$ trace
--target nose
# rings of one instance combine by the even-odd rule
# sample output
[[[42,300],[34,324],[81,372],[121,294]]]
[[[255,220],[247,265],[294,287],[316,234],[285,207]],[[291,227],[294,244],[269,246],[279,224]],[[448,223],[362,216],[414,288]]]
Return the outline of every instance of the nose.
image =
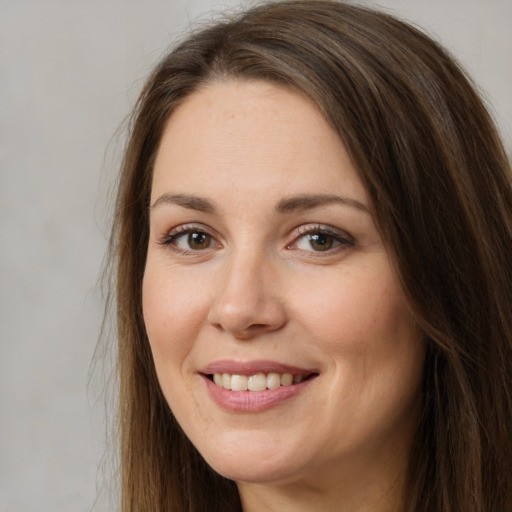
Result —
[[[217,280],[218,286],[208,316],[209,323],[219,330],[229,333],[234,337],[241,340],[249,340],[266,333],[277,331],[283,327],[287,321],[286,311],[279,290],[278,280],[268,264],[260,260],[240,257],[233,261],[227,261]]]

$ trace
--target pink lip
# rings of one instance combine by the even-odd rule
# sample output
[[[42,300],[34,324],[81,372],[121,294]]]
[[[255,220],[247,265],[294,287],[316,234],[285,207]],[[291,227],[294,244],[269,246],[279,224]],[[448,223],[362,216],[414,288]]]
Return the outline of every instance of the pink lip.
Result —
[[[317,372],[269,361],[238,362],[225,360],[215,362],[202,369],[201,376],[211,397],[215,403],[227,411],[243,413],[252,413],[263,412],[279,405],[302,392],[314,381]],[[253,375],[257,373],[271,373],[269,372],[284,373],[290,373],[294,375],[315,375],[300,383],[262,391],[231,391],[216,385],[208,376],[217,373],[227,373],[241,375]]]
[[[314,373],[319,373],[315,370],[296,367],[268,360],[258,360],[246,362],[240,362],[229,360],[221,360],[210,364],[200,371],[206,375],[211,375],[215,373],[226,373],[240,375],[253,375],[257,373],[263,373],[267,374],[273,372],[282,374],[286,373],[290,373],[294,375],[304,375]]]

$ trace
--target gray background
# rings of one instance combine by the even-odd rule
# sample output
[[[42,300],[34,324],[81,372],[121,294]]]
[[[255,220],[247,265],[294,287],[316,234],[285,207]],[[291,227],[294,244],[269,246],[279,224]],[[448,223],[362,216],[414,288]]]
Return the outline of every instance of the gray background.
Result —
[[[0,475],[0,512],[64,512],[89,510],[105,477],[98,469],[105,446],[104,403],[101,396],[103,381],[101,370],[88,386],[89,371],[101,323],[102,297],[97,285],[108,231],[108,193],[122,152],[123,132],[116,133],[150,69],[168,45],[199,16],[206,21],[213,10],[241,4],[237,1],[193,0],[59,0],[0,0]],[[512,0],[387,0],[379,3],[423,27],[439,38],[468,68],[492,105],[509,151],[512,146]],[[97,509],[109,510],[106,499],[102,496]]]

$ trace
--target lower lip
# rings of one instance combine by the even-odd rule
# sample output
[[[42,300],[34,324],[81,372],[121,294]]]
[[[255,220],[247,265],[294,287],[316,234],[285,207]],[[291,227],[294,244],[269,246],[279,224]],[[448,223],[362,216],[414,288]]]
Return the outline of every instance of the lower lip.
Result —
[[[217,405],[228,411],[245,413],[262,412],[271,409],[296,396],[308,387],[315,377],[311,377],[307,380],[300,383],[262,391],[234,391],[225,389],[212,382],[207,376],[203,375],[203,379],[205,382],[211,397]]]

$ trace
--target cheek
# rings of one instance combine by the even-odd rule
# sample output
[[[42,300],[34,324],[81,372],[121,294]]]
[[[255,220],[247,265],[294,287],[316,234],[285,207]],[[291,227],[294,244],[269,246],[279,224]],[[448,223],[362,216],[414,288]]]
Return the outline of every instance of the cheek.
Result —
[[[295,318],[298,318],[312,343],[329,358],[329,363],[334,375],[332,387],[333,396],[339,395],[340,382],[346,389],[345,397],[363,395],[371,408],[386,398],[383,394],[384,389],[390,400],[401,396],[404,389],[415,388],[421,378],[424,355],[423,337],[407,308],[398,285],[387,267],[383,266],[381,272],[374,272],[371,279],[359,272],[347,273],[338,280],[330,279],[317,288],[322,293],[294,294],[297,298]]]
[[[204,322],[205,309],[204,304],[204,299],[186,279],[180,279],[178,274],[171,272],[167,269],[160,269],[148,266],[145,273],[143,283],[143,314],[147,333],[157,368],[162,364],[169,362],[171,364],[181,361],[189,351],[199,328]]]
[[[316,333],[316,337],[333,350],[363,351],[378,340],[384,341],[405,327],[413,324],[393,280],[384,276],[370,280],[363,274],[354,272],[342,275],[337,279],[330,275],[328,280],[316,282],[316,292],[304,293],[304,289],[295,291],[292,295],[296,297],[294,308],[295,312],[294,317],[299,319],[309,331]]]
[[[206,436],[203,432],[209,423],[191,391],[195,380],[194,374],[189,371],[189,361],[201,329],[206,320],[209,297],[204,279],[195,279],[182,270],[170,267],[164,263],[155,264],[150,258],[144,276],[142,294],[144,320],[158,379],[163,393],[170,408],[186,432],[196,432],[196,436],[200,438]]]
[[[378,433],[396,431],[403,432],[410,428],[416,413],[412,413],[419,402],[420,385],[422,377],[425,351],[422,335],[404,303],[401,293],[394,280],[385,276],[376,280],[351,282],[346,279],[343,284],[331,282],[332,286],[325,288],[323,294],[303,301],[300,314],[302,325],[309,332],[312,343],[328,357],[330,381],[326,386],[323,402],[332,410],[331,422],[334,430],[340,425],[346,425],[345,436],[351,439],[358,439],[362,432],[371,432],[375,439],[382,439]]]

